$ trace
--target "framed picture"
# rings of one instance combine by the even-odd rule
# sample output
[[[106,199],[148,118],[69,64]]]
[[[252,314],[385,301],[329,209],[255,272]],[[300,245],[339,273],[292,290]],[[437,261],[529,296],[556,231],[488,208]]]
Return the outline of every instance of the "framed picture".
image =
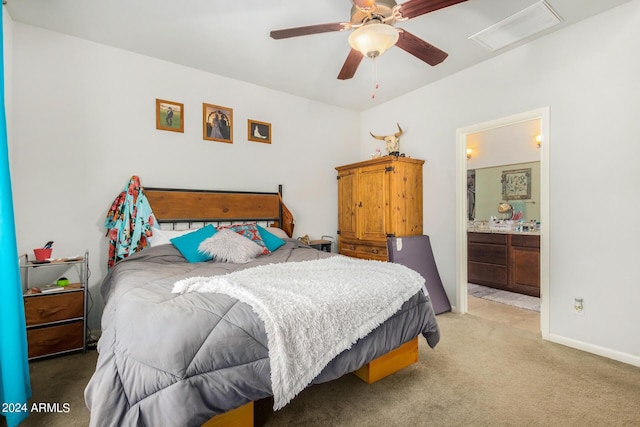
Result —
[[[165,100],[156,99],[156,129],[184,133],[184,104]]]
[[[215,105],[203,103],[203,139],[208,140],[229,143],[233,143],[233,111],[231,108]]]
[[[271,144],[271,124],[269,123],[248,119],[248,140],[251,141],[264,143]]]
[[[512,200],[531,199],[531,168],[526,169],[510,170],[502,171],[502,182],[503,200]]]

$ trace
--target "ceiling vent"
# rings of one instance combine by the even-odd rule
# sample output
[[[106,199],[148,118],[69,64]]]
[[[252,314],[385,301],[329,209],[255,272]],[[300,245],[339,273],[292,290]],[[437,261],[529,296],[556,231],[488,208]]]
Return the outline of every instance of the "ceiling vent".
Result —
[[[492,51],[498,50],[522,40],[556,25],[562,22],[562,18],[544,1],[539,2],[469,37],[469,39]]]

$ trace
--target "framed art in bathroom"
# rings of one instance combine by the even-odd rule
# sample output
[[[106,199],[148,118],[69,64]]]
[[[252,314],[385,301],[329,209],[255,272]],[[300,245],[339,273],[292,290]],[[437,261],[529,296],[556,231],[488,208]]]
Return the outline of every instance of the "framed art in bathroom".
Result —
[[[526,169],[508,170],[502,172],[502,186],[503,198],[505,201],[512,200],[518,200],[531,199],[531,168]]]

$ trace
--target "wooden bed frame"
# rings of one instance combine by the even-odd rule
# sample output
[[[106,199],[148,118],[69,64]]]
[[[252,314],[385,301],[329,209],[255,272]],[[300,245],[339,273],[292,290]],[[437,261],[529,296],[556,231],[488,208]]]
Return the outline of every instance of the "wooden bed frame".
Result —
[[[283,223],[282,185],[278,185],[278,192],[217,191],[161,188],[145,188],[144,190],[158,223],[186,224],[199,223],[206,224],[211,223],[262,222],[278,228]],[[368,363],[353,373],[364,381],[370,384],[394,373],[418,361],[418,337]],[[202,425],[204,427],[230,426],[235,427],[254,426],[254,402],[250,402],[242,406],[222,414],[216,415]]]
[[[368,363],[353,373],[364,381],[370,384],[394,373],[418,361],[418,336],[412,340]],[[249,403],[227,412],[213,417],[202,425],[202,427],[254,427],[255,409],[254,401]]]
[[[246,222],[250,221],[267,222],[275,227],[281,227],[283,212],[280,196],[282,192],[282,185],[278,185],[278,192],[253,192],[202,190],[159,188],[144,188],[145,193],[155,216],[159,223],[208,223],[231,222]]]

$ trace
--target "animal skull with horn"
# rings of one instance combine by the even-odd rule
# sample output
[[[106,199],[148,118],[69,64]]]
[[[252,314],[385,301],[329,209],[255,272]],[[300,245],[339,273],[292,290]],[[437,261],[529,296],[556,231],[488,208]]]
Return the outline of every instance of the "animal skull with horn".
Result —
[[[399,131],[394,134],[385,136],[377,136],[370,132],[371,136],[376,139],[384,141],[386,146],[386,150],[389,155],[395,155],[399,154],[399,138],[403,133],[402,128],[397,124]]]

